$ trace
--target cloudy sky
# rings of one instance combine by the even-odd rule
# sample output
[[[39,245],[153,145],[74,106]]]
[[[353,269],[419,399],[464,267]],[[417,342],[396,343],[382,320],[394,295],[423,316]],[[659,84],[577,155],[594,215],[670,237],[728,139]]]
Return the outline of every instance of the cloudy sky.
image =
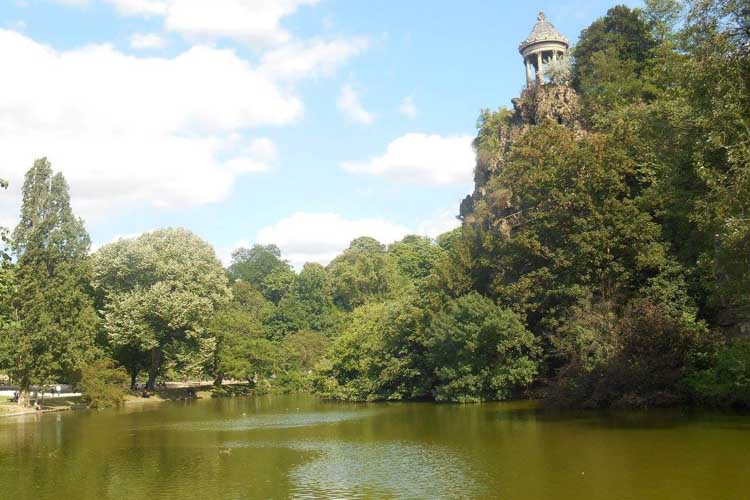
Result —
[[[411,232],[434,236],[453,227],[460,200],[471,191],[474,156],[470,146],[480,108],[507,106],[523,85],[524,69],[516,46],[529,34],[540,8],[570,39],[613,4],[614,0],[568,0],[528,2],[461,0],[0,0],[0,177],[10,179],[11,190],[0,194],[0,225],[12,226],[17,218],[22,177],[37,157],[46,156],[69,181],[74,208],[85,221],[96,245],[160,227],[184,226],[214,244],[223,259],[238,245],[275,242],[296,266],[308,260],[326,263],[355,237],[370,234],[386,244]]]

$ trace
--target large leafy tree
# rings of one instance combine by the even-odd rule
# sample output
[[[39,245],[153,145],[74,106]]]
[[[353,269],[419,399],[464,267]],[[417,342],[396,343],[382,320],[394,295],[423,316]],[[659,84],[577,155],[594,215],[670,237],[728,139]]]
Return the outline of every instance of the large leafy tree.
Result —
[[[264,337],[263,327],[255,315],[245,309],[238,302],[234,301],[230,304],[219,310],[210,322],[208,330],[210,334],[215,340],[215,347],[211,370],[215,385],[221,385],[224,377],[228,375],[238,378],[246,379],[253,376],[249,358],[245,360],[241,359],[249,353],[253,345],[260,346],[265,350],[267,341]],[[242,373],[238,373],[243,365]]]
[[[588,122],[596,126],[609,123],[609,112],[627,103],[652,98],[652,89],[641,76],[653,56],[653,50],[656,46],[652,28],[641,10],[620,5],[610,9],[604,17],[598,19],[587,28],[582,31],[578,43],[574,49],[575,61],[573,68],[573,86],[583,94],[584,116]]]
[[[288,262],[282,259],[280,249],[275,245],[263,245],[257,244],[250,248],[239,248],[232,253],[232,261],[229,267],[229,272],[232,279],[245,281],[261,291],[266,298],[277,305],[283,297],[289,293],[294,285],[295,274]]]
[[[439,401],[456,401],[465,402],[495,400],[503,400],[518,394],[519,390],[531,384],[537,374],[540,351],[537,340],[524,326],[519,317],[509,310],[499,307],[490,300],[476,293],[472,293],[453,301],[443,310],[434,315],[427,329],[428,347],[428,357],[435,376],[434,398]]]
[[[98,323],[90,293],[90,263],[88,257],[90,240],[81,220],[75,217],[71,208],[67,184],[61,173],[54,174],[47,158],[36,161],[25,177],[20,221],[13,233],[13,248],[17,257],[16,281],[13,304],[17,319],[10,331],[13,344],[13,365],[10,372],[25,391],[34,383],[48,383],[58,380],[74,381],[78,378],[82,364],[91,360],[95,353],[94,341]]]
[[[408,235],[400,241],[392,243],[388,248],[388,252],[394,259],[398,270],[411,282],[420,283],[425,281],[431,274],[439,258],[443,252],[442,248],[431,239],[427,237],[415,235]]]
[[[104,246],[94,254],[94,284],[104,303],[104,327],[111,345],[132,374],[142,363],[148,366],[148,387],[152,389],[167,356],[176,369],[187,370],[210,364],[215,352],[215,342],[207,328],[216,311],[228,302],[230,295],[226,275],[211,246],[186,229],[162,229],[131,239],[126,239]]]
[[[603,134],[593,134],[579,139],[573,131],[553,123],[535,127],[517,141],[505,163],[503,172],[491,181],[489,188],[497,197],[504,197],[510,205],[511,217],[497,212],[484,203],[479,203],[476,223],[465,228],[465,236],[471,245],[471,257],[466,263],[478,289],[523,313],[536,333],[552,334],[559,318],[563,317],[570,306],[591,293],[604,300],[629,296],[650,285],[653,279],[670,269],[670,260],[658,226],[650,214],[639,205],[638,196],[641,190],[636,163],[628,157],[626,143]]]
[[[656,46],[648,23],[640,9],[632,9],[623,5],[618,5],[608,10],[605,16],[596,20],[587,28],[582,31],[575,49],[576,62],[573,78],[574,84],[578,86],[592,76],[589,72],[593,65],[591,59],[597,52],[614,49],[613,53],[618,60],[623,61],[631,60],[639,64],[637,70],[642,70],[643,66],[650,56],[650,51]]]
[[[361,237],[352,241],[349,247],[329,264],[328,271],[333,289],[333,299],[337,306],[349,311],[372,300],[382,300],[396,293],[402,284],[392,257],[386,251],[386,247],[373,238],[367,237]]]
[[[280,339],[291,333],[309,330],[320,332],[325,332],[330,335],[336,330],[339,316],[333,302],[333,289],[327,271],[322,265],[315,263],[307,263],[296,278],[293,286],[290,291],[280,302],[266,323],[269,337],[275,339]]]
[[[350,316],[343,333],[335,342],[327,358],[319,363],[317,369],[316,390],[325,396],[351,400],[392,400],[429,398],[432,385],[432,371],[426,363],[426,343],[423,326],[427,316],[412,297],[404,297],[398,300],[385,302],[371,302],[357,308]]]

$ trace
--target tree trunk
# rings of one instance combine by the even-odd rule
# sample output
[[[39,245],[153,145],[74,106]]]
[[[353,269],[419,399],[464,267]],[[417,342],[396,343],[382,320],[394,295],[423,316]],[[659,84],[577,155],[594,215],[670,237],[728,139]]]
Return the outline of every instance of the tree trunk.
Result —
[[[146,386],[148,390],[153,391],[155,387],[156,378],[158,374],[162,360],[163,354],[160,348],[156,347],[151,350],[151,365],[149,368],[147,386]]]
[[[223,382],[224,374],[220,372],[218,373],[217,373],[215,378],[214,381],[214,386],[219,387],[223,384]]]
[[[30,394],[28,390],[20,390],[19,393],[18,404],[21,406],[25,407],[29,407],[31,402]]]
[[[130,371],[130,375],[131,379],[130,390],[135,392],[136,388],[138,371],[137,368],[133,367]]]

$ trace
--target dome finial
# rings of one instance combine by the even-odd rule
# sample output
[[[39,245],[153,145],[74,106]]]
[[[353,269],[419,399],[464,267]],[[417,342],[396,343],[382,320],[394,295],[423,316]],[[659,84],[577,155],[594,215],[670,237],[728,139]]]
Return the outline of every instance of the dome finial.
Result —
[[[545,13],[542,11],[540,11],[538,15],[537,20],[541,22],[541,21],[545,21],[546,19]]]

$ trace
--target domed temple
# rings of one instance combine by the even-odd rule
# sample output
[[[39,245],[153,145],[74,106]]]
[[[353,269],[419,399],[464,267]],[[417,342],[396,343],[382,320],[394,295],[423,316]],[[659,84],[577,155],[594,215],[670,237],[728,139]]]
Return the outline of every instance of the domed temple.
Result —
[[[533,28],[532,32],[519,46],[519,51],[524,59],[526,70],[527,87],[531,87],[533,83],[539,83],[543,81],[542,68],[545,63],[553,59],[557,59],[565,54],[569,48],[569,40],[557,31],[555,27],[547,20],[544,12],[540,12],[537,18],[537,22]]]
[[[496,214],[496,219],[507,225],[510,232],[518,222],[513,218],[520,213],[517,208],[504,204],[490,195],[487,187],[491,179],[502,171],[504,163],[513,143],[532,127],[545,122],[553,122],[571,129],[578,134],[586,134],[579,117],[579,98],[575,90],[564,81],[545,81],[543,68],[546,63],[563,57],[569,49],[569,40],[559,32],[546,18],[543,12],[540,12],[531,33],[519,46],[519,51],[523,57],[526,69],[526,87],[522,91],[520,96],[511,100],[513,108],[495,129],[497,149],[491,152],[477,150],[477,163],[474,174],[475,187],[474,192],[462,201],[459,218],[469,224],[473,223],[475,209],[480,202],[489,210]]]

